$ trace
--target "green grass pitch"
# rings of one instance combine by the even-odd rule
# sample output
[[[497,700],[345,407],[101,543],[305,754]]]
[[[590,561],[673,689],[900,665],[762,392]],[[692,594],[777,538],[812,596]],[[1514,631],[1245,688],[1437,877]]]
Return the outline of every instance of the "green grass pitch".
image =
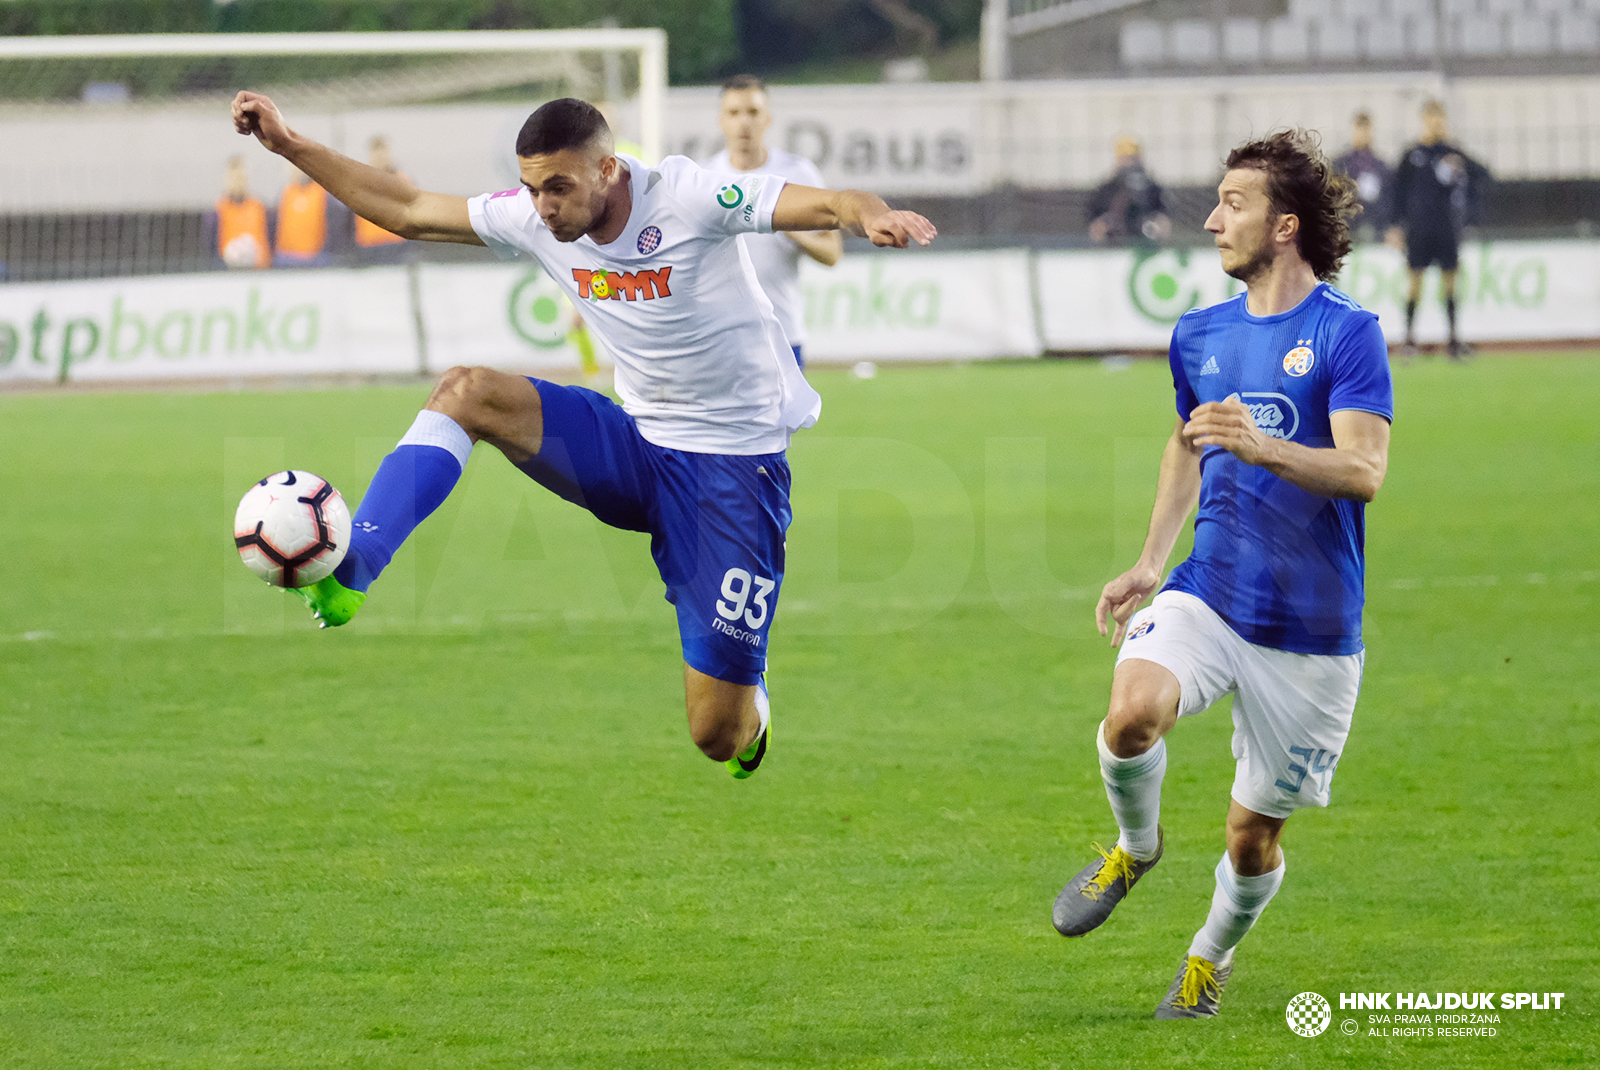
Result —
[[[1067,942],[1048,923],[1054,893],[1114,831],[1099,782],[1090,732],[1103,715],[1112,656],[1090,618],[1099,586],[1136,556],[1172,411],[1165,366],[1059,362],[886,369],[871,381],[821,369],[824,421],[794,441],[795,520],[772,656],[774,747],[760,775],[741,784],[692,749],[683,723],[676,632],[641,536],[605,530],[480,450],[456,493],[402,553],[352,627],[325,633],[243,570],[226,537],[233,506],[251,481],[289,464],[325,474],[354,499],[426,395],[423,386],[287,394],[9,394],[0,407],[0,1068],[67,1068],[1548,1067],[1600,1065],[1600,856],[1595,787],[1600,749],[1600,354],[1496,355],[1459,368],[1431,361],[1397,369],[1398,410],[1387,486],[1370,510],[1366,683],[1330,807],[1289,823],[1285,888],[1241,947],[1221,1018],[1198,1023],[1147,1020],[1207,908],[1231,773],[1225,708],[1184,722],[1170,737],[1166,857],[1101,932]],[[1372,1037],[1366,1015],[1337,1011],[1337,992],[1564,991],[1561,1011],[1503,1011],[1494,1038]],[[1286,1028],[1285,1004],[1306,989],[1335,1000],[1334,1029],[1305,1039]]]

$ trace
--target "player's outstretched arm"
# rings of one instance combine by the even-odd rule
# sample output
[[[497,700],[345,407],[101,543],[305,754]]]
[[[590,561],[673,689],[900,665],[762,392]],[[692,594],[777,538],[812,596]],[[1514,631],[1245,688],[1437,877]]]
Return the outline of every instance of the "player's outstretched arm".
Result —
[[[239,92],[232,103],[232,116],[237,133],[255,136],[266,149],[283,156],[358,215],[404,238],[483,245],[472,227],[464,198],[422,191],[401,176],[360,163],[290,129],[271,99],[249,90]]]
[[[1198,502],[1200,486],[1199,450],[1192,448],[1183,438],[1184,421],[1179,418],[1164,450],[1153,511],[1143,550],[1135,566],[1105,585],[1095,611],[1097,628],[1103,636],[1110,632],[1112,646],[1119,645],[1125,634],[1128,622],[1144,600],[1159,587],[1167,562],[1189,516]]]
[[[843,240],[839,230],[830,231],[790,231],[786,232],[788,238],[794,241],[807,256],[824,266],[831,267],[837,264],[843,254]]]
[[[937,235],[937,230],[928,220],[914,212],[892,210],[877,195],[857,190],[828,190],[788,183],[780,194],[773,214],[773,229],[781,231],[808,231],[842,229],[872,241],[874,245],[905,248],[913,241],[926,247]]]
[[[1264,435],[1256,426],[1248,408],[1236,399],[1198,405],[1183,430],[1183,437],[1195,447],[1220,446],[1244,462],[1264,468],[1299,487],[1319,496],[1369,502],[1374,499],[1386,476],[1390,424],[1382,415],[1358,410],[1343,410],[1330,414],[1334,448],[1316,448]]]

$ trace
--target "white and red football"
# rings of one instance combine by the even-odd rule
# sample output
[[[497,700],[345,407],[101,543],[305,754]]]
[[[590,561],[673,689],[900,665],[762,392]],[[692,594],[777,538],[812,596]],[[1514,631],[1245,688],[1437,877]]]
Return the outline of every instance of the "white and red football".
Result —
[[[251,487],[238,506],[234,523],[235,544],[247,568],[271,585],[288,588],[308,587],[332,573],[347,553],[352,527],[349,509],[339,492],[327,480],[305,471],[291,470],[270,475]]]

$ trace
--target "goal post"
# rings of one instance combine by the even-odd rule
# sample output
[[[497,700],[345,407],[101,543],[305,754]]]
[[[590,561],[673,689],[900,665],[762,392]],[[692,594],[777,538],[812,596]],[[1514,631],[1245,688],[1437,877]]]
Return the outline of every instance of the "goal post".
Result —
[[[193,271],[221,265],[210,230],[214,206],[231,183],[246,182],[250,197],[274,207],[290,178],[290,168],[233,131],[226,104],[240,88],[272,95],[294,128],[351,156],[371,160],[379,150],[422,188],[467,196],[511,186],[518,181],[513,149],[516,133],[534,105],[563,95],[587,99],[602,107],[624,149],[654,162],[664,154],[667,60],[664,30],[603,27],[551,30],[253,34],[169,34],[0,38],[0,250],[0,282]],[[348,245],[339,262],[368,258]],[[409,255],[448,258],[450,251],[429,249]]]
[[[101,35],[0,38],[0,61],[103,60],[161,57],[201,59],[214,57],[455,56],[520,55],[547,57],[588,53],[602,54],[636,53],[641,147],[653,158],[659,158],[663,143],[667,78],[665,30],[654,28],[635,29],[602,27],[552,30],[321,33]],[[0,78],[0,104],[10,103],[10,96]]]

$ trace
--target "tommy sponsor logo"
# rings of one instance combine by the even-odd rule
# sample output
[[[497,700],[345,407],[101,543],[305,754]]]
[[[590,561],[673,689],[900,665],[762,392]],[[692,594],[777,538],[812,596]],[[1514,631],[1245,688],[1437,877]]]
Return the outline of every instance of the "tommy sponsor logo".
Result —
[[[1292,376],[1299,377],[1308,373],[1314,365],[1315,361],[1314,353],[1309,347],[1309,340],[1300,340],[1295,348],[1291,349],[1283,359],[1283,367],[1285,372]]]
[[[1298,428],[1298,412],[1292,400],[1283,394],[1271,392],[1235,392],[1225,400],[1239,400],[1249,408],[1253,420],[1259,430],[1270,437],[1292,439]]]
[[[1208,375],[1219,374],[1220,372],[1216,357],[1214,355],[1207,358],[1201,368],[1199,375],[1204,376]]]
[[[630,272],[618,272],[605,269],[572,269],[572,276],[578,288],[580,298],[592,300],[648,300],[659,297],[670,297],[669,280],[673,267],[667,266],[659,269]]]
[[[659,246],[662,239],[662,231],[657,227],[652,225],[645,228],[639,233],[636,244],[636,248],[640,254],[647,255],[653,252]]]

